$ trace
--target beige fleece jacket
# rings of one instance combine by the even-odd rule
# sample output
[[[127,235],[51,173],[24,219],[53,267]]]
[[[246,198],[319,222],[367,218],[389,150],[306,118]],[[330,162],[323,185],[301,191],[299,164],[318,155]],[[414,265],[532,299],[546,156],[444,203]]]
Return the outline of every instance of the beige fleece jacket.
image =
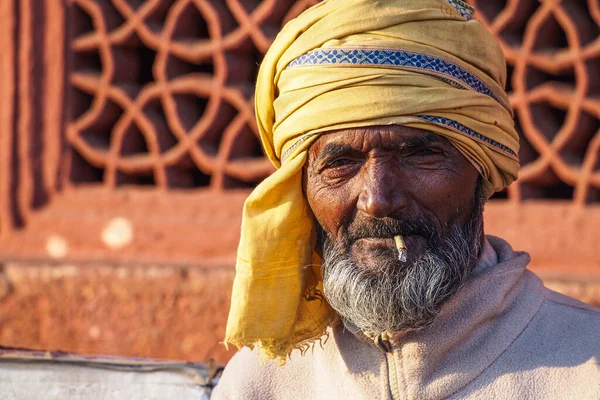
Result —
[[[526,269],[530,259],[528,254],[514,251],[501,239],[488,237],[489,242],[472,277],[453,299],[445,305],[432,327],[393,338],[386,352],[340,326],[331,328],[329,340],[321,347],[317,346],[303,356],[297,351],[282,368],[276,363],[260,366],[257,352],[244,349],[236,354],[227,366],[212,399],[457,399],[600,399],[600,310],[546,289],[538,277]]]

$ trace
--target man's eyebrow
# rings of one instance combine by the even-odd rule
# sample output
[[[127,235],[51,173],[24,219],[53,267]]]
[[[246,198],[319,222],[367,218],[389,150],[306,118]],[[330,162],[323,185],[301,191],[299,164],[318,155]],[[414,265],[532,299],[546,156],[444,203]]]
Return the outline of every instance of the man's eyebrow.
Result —
[[[391,150],[404,150],[422,148],[432,144],[440,143],[442,139],[439,135],[429,131],[427,134],[407,140],[405,142],[388,149]],[[317,161],[321,161],[345,153],[356,152],[357,150],[351,146],[332,143],[326,145],[317,157]]]
[[[354,151],[357,151],[353,147],[346,145],[342,145],[333,143],[331,144],[327,144],[317,157],[317,161],[321,161],[325,159],[330,158],[342,154]]]
[[[428,133],[420,137],[409,140],[405,142],[405,146],[412,148],[413,147],[422,147],[431,144],[437,144],[442,142],[442,137],[437,134],[432,132],[428,132]]]

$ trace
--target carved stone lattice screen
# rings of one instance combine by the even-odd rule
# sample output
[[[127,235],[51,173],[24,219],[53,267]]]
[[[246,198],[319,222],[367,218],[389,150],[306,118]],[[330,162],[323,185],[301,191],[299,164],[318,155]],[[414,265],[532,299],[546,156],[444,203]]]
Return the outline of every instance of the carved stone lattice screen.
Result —
[[[228,356],[217,343],[223,333],[243,201],[251,188],[273,171],[257,141],[253,109],[253,84],[260,60],[282,24],[318,1],[266,0],[5,0],[0,2],[0,255],[4,267],[0,287],[0,345],[206,360],[210,355],[224,361]],[[520,180],[487,205],[485,230],[508,239],[515,247],[532,253],[532,267],[553,287],[600,305],[600,252],[597,247],[600,227],[600,7],[598,0],[472,0],[478,18],[501,40],[509,70],[508,90],[522,141]]]
[[[78,156],[71,166],[73,182],[100,182],[109,187],[125,184],[152,185],[162,189],[209,187],[215,189],[248,186],[262,180],[272,169],[262,156],[256,136],[252,98],[252,83],[256,74],[257,62],[268,47],[275,29],[266,22],[287,20],[306,6],[302,2],[286,15],[289,4],[265,2],[251,10],[232,0],[227,6],[200,1],[179,1],[167,8],[165,2],[147,1],[137,8],[122,0],[104,5],[84,0],[74,0],[76,29],[70,46],[75,55],[70,79],[74,98],[73,119],[67,129],[67,140]],[[598,42],[598,1],[589,0],[589,10],[584,1],[551,1],[523,0],[510,2],[502,9],[502,2],[482,1],[478,16],[502,42],[510,70],[509,88],[522,141],[520,156],[524,165],[518,182],[510,188],[509,197],[516,200],[535,198],[572,199],[578,204],[599,202],[600,176],[597,166],[600,141],[598,137],[600,105],[595,98],[599,93],[600,49]]]
[[[522,164],[518,182],[509,188],[509,197],[517,201],[524,199],[567,199],[578,205],[600,202],[600,170],[599,166],[600,144],[600,103],[597,98],[600,93],[600,4],[597,0],[579,1],[549,1],[524,0],[520,1],[508,1],[504,7],[497,1],[472,1],[479,11],[478,17],[501,41],[509,69],[509,78],[507,90],[516,115],[516,124],[521,136],[521,149],[519,153]]]
[[[148,1],[136,8],[124,0],[102,5],[84,0],[75,0],[72,6],[77,25],[71,44],[74,57],[70,76],[74,105],[72,119],[67,127],[67,140],[76,153],[70,165],[69,183],[98,182],[109,188],[125,184],[150,185],[160,189],[209,187],[216,190],[235,187],[250,187],[270,173],[272,167],[263,157],[256,136],[252,97],[252,82],[256,73],[256,63],[271,41],[260,28],[260,13],[265,18],[274,18],[273,5],[264,7],[250,16],[244,6],[234,3],[231,9],[219,2],[191,1],[164,2]]]

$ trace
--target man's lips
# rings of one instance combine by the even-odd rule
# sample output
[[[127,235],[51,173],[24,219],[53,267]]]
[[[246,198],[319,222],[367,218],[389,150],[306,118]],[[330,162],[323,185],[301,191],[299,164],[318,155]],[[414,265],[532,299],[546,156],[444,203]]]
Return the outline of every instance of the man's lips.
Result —
[[[395,243],[393,237],[387,238],[365,237],[367,238],[361,238],[355,241],[354,243],[356,244],[360,244],[361,246],[378,247],[384,246],[388,247],[392,246],[395,247]]]
[[[356,240],[352,245],[353,252],[363,253],[362,252],[368,253],[375,250],[386,249],[392,249],[397,252],[394,237],[385,238],[375,237],[365,237]],[[413,255],[421,253],[427,249],[427,239],[418,235],[407,235],[403,237],[409,255],[413,254]]]
[[[388,237],[383,238],[379,237],[365,237],[358,239],[353,243],[361,242],[366,244],[382,246],[384,245],[389,246],[394,246],[395,248],[395,243],[394,236]],[[409,242],[414,242],[418,240],[417,235],[403,235],[403,238],[407,246]]]

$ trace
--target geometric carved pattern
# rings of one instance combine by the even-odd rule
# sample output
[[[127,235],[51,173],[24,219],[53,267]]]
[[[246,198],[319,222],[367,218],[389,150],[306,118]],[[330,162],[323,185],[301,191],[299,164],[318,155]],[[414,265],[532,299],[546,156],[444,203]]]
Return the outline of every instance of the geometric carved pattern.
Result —
[[[509,69],[508,91],[515,114],[515,119],[521,138],[520,156],[522,165],[517,182],[509,188],[509,197],[517,200],[531,198],[559,198],[572,199],[578,205],[600,202],[600,84],[600,2],[596,0],[571,0],[557,1],[517,0],[509,1],[471,0],[477,11],[474,17],[484,23],[501,42]]]
[[[272,167],[264,157],[257,139],[253,108],[253,82],[259,61],[271,42],[291,2],[268,1],[247,10],[246,2],[185,0],[171,1],[145,1],[117,0],[109,1],[75,0],[71,4],[75,28],[70,46],[75,55],[70,81],[74,88],[72,105],[77,108],[67,130],[67,139],[76,152],[72,161],[71,178],[74,182],[102,180],[109,188],[122,183],[155,185],[160,188],[189,188],[209,186],[215,189],[250,186],[260,181],[272,171]]]
[[[252,187],[273,170],[261,151],[256,135],[253,107],[253,86],[258,64],[279,28],[287,21],[317,1],[283,1],[267,0],[260,2],[180,0],[148,0],[144,2],[129,0],[73,0],[71,6],[72,32],[70,46],[73,58],[70,70],[71,111],[66,138],[73,151],[69,176],[70,183],[97,182],[112,187],[124,184],[153,185],[160,189],[209,187],[218,190],[239,187]],[[523,165],[518,182],[496,197],[508,197],[516,201],[529,198],[572,199],[579,205],[600,202],[600,35],[600,6],[597,0],[540,1],[534,0],[470,0],[476,8],[475,18],[484,23],[499,39],[505,52],[509,70],[508,90],[521,140],[520,158]]]

